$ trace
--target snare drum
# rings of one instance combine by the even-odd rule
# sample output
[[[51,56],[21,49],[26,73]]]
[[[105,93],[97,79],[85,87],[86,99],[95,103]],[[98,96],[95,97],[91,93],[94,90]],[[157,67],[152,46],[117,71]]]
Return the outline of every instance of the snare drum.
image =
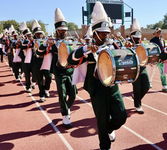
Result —
[[[99,54],[97,65],[97,68],[98,76],[103,85],[107,86],[111,86],[118,83],[130,83],[134,82],[137,78],[139,74],[139,69],[140,69],[138,57],[137,57],[135,52],[131,49],[127,48],[128,49],[112,49],[112,51],[109,47],[108,49],[102,50]]]
[[[140,66],[144,66],[148,64],[155,64],[159,62],[160,58],[159,58],[161,51],[158,45],[154,43],[147,43],[149,44],[144,44],[137,46],[135,50],[137,54],[137,55],[139,58]]]

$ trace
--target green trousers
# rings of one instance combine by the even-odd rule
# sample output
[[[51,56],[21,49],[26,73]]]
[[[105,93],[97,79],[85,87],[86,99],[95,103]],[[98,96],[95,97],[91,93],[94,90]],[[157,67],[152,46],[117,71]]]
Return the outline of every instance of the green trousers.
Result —
[[[50,88],[51,81],[52,77],[52,75],[49,70],[41,70],[36,73],[38,88],[39,86],[39,96],[41,97],[45,97],[45,90],[49,90]]]
[[[72,106],[76,97],[77,91],[76,86],[74,85],[72,85],[72,77],[69,75],[62,75],[58,76],[55,76],[55,80],[56,82],[57,88],[59,99],[59,100],[61,111],[62,116],[69,115],[68,113],[68,109]],[[68,100],[67,98],[68,95]]]
[[[148,91],[150,88],[150,84],[148,75],[147,71],[145,67],[140,67],[140,71],[139,76],[136,81],[132,83],[133,87],[134,101],[134,106],[136,107],[140,107],[141,105],[141,101],[144,96]]]
[[[114,130],[116,130],[122,126],[126,121],[127,116],[122,96],[119,91],[118,85],[116,85],[112,87],[106,87],[101,84],[99,80],[98,79],[96,83],[96,87],[95,91],[93,95],[90,95],[91,97],[92,104],[93,108],[97,121],[98,134],[100,143],[100,149],[110,149],[111,143],[111,142],[108,135],[110,133]]]
[[[22,66],[23,66],[23,70],[25,74],[25,79],[26,89],[29,89],[31,85],[31,75],[32,77],[32,82],[34,82],[35,84],[36,80],[36,79],[32,69],[33,69],[32,64],[30,63],[23,63]]]
[[[160,77],[162,86],[167,86],[166,74],[165,76],[164,71],[164,63],[158,63],[157,66],[159,69],[160,73]]]

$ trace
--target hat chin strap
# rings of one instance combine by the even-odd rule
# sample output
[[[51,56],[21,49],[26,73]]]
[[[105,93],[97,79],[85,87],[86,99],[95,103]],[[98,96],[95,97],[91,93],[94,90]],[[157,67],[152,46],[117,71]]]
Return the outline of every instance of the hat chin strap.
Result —
[[[102,42],[101,38],[99,37],[95,29],[95,33],[99,40]]]

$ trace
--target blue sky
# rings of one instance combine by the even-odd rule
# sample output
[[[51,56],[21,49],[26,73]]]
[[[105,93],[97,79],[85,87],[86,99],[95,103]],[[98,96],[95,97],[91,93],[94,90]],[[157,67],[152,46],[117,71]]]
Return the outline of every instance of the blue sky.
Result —
[[[1,0],[0,3],[0,20],[6,20],[13,19],[19,22],[27,21],[35,19],[40,20],[41,20],[48,25],[46,30],[50,32],[54,31],[54,17],[55,9],[59,7],[62,11],[67,21],[76,23],[79,27],[81,26],[82,22],[82,14],[81,12],[82,6],[86,7],[86,0],[26,0],[28,1],[20,0]],[[167,14],[167,0],[124,0],[125,4],[126,3],[134,9],[134,17],[137,18],[141,26],[145,27],[149,24],[153,24],[163,19],[164,15]],[[126,27],[129,27],[130,23],[125,23]]]

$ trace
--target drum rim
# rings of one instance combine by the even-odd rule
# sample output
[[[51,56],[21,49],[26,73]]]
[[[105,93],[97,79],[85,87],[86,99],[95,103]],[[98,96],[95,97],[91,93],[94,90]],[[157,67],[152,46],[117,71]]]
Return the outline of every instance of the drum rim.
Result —
[[[135,78],[133,82],[132,83],[136,81],[139,76],[140,70],[140,62],[138,57],[136,51],[134,51],[134,50],[130,48],[126,48],[129,49],[133,54],[137,57],[135,57],[138,65],[137,66],[137,73]]]
[[[97,69],[98,77],[99,77],[102,84],[107,87],[109,86],[113,86],[115,84],[114,80],[115,82],[116,74],[116,68],[115,59],[113,58],[113,54],[108,52],[109,51],[113,51],[110,49],[104,49],[106,50],[102,50],[99,54],[98,58]],[[110,80],[109,84],[104,84],[104,83],[100,75],[100,72],[98,68],[100,67],[98,67],[99,65],[99,59],[100,55],[103,55],[101,54],[105,52],[107,52],[108,56],[109,55],[113,65],[113,70],[112,77],[113,75],[112,80]]]
[[[146,50],[146,46],[145,45],[147,44],[142,43],[140,44],[136,47],[135,51],[135,53],[137,48],[137,47],[141,46],[142,47],[145,49],[147,58],[146,63],[143,65],[140,64],[140,59],[139,61],[139,65],[142,66],[146,66],[148,63],[148,51]],[[138,53],[136,53],[136,54],[137,54]],[[137,56],[138,58],[138,55]]]
[[[157,46],[159,45],[153,42],[149,42],[148,44],[142,43],[141,45],[146,49],[145,47],[148,45],[152,44],[156,46],[158,48],[159,54],[160,55],[162,51],[161,50],[159,46]],[[145,66],[149,64],[157,64],[159,62],[151,63],[148,62],[149,60],[149,55],[147,50],[146,50],[148,58],[147,62],[145,65],[141,65],[144,66]],[[160,58],[159,57],[159,59],[160,59]]]

